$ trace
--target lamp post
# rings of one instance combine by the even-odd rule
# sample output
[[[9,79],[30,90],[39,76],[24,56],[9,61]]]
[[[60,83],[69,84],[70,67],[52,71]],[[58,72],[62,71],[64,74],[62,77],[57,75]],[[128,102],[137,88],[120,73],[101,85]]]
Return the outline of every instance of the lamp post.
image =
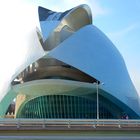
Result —
[[[97,117],[96,115],[97,119],[99,119],[99,85],[98,80],[96,84],[97,96],[97,115],[96,113]]]
[[[104,85],[104,83],[99,83],[99,81],[96,81],[96,92],[97,96],[96,101],[97,99],[97,103],[96,107],[97,105],[97,110],[96,119],[98,120],[100,118],[99,113],[99,85]]]

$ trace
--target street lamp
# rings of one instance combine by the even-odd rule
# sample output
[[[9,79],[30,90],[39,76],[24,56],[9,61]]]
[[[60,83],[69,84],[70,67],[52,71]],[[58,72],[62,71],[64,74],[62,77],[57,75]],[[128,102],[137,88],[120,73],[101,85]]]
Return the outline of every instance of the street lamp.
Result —
[[[97,96],[97,113],[96,116],[97,114],[97,119],[99,119],[99,83],[98,80],[96,84]]]
[[[97,117],[96,115],[97,120],[100,118],[99,113],[99,85],[104,85],[104,83],[100,83],[99,81],[95,81],[97,82],[95,83],[96,85],[96,89],[97,97],[96,101],[97,99],[97,115],[96,113]]]

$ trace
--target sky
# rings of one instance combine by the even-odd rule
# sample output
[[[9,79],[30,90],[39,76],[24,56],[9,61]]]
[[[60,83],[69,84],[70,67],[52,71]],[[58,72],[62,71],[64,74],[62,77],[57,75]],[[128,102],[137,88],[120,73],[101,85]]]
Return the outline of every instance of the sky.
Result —
[[[128,71],[136,89],[140,96],[140,15],[139,17],[140,9],[140,0],[16,0],[10,1],[6,0],[0,2],[0,14],[1,20],[0,27],[1,33],[0,31],[1,42],[0,61],[1,67],[0,74],[1,72],[0,83],[0,91],[4,92],[4,88],[5,90],[8,83],[8,80],[12,78],[17,69],[22,63],[24,59],[28,59],[29,52],[33,52],[37,51],[34,47],[30,48],[25,47],[24,45],[21,33],[28,32],[27,30],[30,28],[30,30],[36,27],[31,25],[39,26],[38,20],[32,23],[36,17],[35,13],[38,12],[32,7],[42,6],[49,9],[56,11],[64,11],[69,9],[80,4],[88,4],[92,10],[93,20],[93,24],[97,27],[103,32],[107,35],[121,53],[125,61]],[[12,40],[19,40],[16,45]],[[26,30],[27,24],[30,25]],[[34,54],[32,53],[33,58]]]

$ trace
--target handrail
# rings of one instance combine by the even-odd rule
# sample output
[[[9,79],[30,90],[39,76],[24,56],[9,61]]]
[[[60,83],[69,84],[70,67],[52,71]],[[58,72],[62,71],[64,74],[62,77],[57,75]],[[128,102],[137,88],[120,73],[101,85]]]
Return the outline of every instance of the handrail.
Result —
[[[14,127],[18,128],[25,127],[39,127],[43,128],[52,126],[57,127],[66,127],[70,128],[71,127],[79,127],[79,128],[84,126],[85,127],[95,127],[93,128],[102,127],[115,127],[119,128],[126,127],[140,127],[140,120],[135,120],[127,119],[129,120],[117,119],[9,119],[5,118],[7,119],[0,119],[0,127]]]

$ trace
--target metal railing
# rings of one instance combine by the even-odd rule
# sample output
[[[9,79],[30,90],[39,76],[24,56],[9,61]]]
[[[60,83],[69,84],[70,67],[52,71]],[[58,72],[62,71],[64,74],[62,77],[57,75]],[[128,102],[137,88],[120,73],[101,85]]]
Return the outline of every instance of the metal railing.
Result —
[[[29,128],[41,128],[41,129],[53,127],[55,128],[58,127],[65,127],[69,128],[74,127],[72,128],[76,127],[81,128],[81,127],[88,128],[106,127],[114,128],[134,128],[139,127],[140,129],[140,120],[126,120],[120,119],[122,120],[116,119],[98,119],[100,120],[94,119],[0,119],[0,128],[7,128],[7,129],[11,127],[20,129],[20,128],[24,127]]]

